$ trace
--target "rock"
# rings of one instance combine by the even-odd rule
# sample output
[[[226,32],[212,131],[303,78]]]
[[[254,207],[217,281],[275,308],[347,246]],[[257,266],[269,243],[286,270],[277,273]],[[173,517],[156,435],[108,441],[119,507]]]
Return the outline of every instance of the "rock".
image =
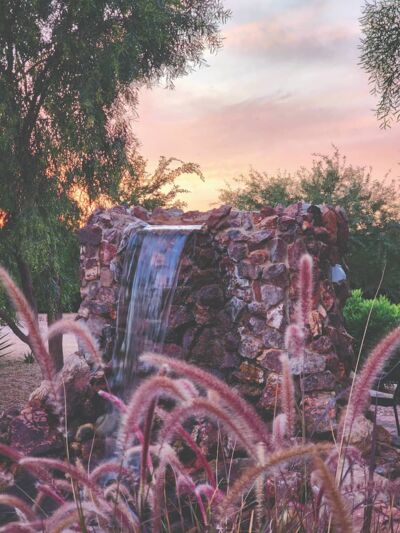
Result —
[[[100,261],[102,265],[102,266],[106,266],[110,264],[111,260],[116,256],[117,252],[117,247],[116,245],[106,241],[102,241],[100,245]]]
[[[238,242],[230,242],[229,246],[228,247],[228,254],[231,259],[237,262],[243,259],[247,256],[248,252],[248,248],[246,243]]]
[[[108,268],[101,268],[100,275],[100,284],[104,287],[111,287],[113,284],[114,280],[112,271]]]
[[[250,312],[251,313],[256,316],[266,318],[268,306],[263,303],[259,301],[253,301],[247,305]],[[259,288],[260,294],[260,300],[261,298],[261,288]]]
[[[273,348],[271,349],[263,350],[262,354],[257,357],[257,362],[264,368],[270,371],[277,373],[281,373],[281,363],[280,358],[285,352],[282,350]]]
[[[240,347],[239,352],[241,356],[249,359],[253,359],[257,357],[261,352],[263,348],[263,344],[261,340],[258,339],[251,336],[247,336],[242,339]]]
[[[332,286],[329,281],[325,280],[320,283],[320,298],[323,306],[325,310],[329,312],[333,307],[336,301],[336,297],[335,292]]]
[[[333,348],[332,342],[329,337],[325,336],[322,336],[312,342],[310,347],[312,351],[322,354],[326,354],[330,352]]]
[[[326,365],[326,360],[324,356],[317,354],[313,354],[306,351],[305,355],[303,360],[297,357],[292,357],[290,360],[290,367],[293,375],[298,376],[304,373],[305,375],[319,373],[324,372]]]
[[[221,225],[224,221],[224,220],[230,213],[232,209],[232,206],[224,205],[214,209],[208,212],[208,219],[206,225],[209,230],[214,230],[221,227]]]
[[[238,319],[242,312],[247,306],[247,304],[242,300],[236,297],[232,297],[231,299],[226,306],[226,308],[231,319],[234,323]]]
[[[251,264],[256,265],[261,265],[267,261],[268,259],[268,253],[266,250],[262,249],[251,251],[248,257],[248,262],[249,260]]]
[[[270,259],[272,262],[276,262],[281,263],[285,261],[287,252],[287,245],[282,239],[278,238],[274,238],[271,242],[270,240],[269,253]]]
[[[283,303],[272,308],[267,311],[267,318],[266,322],[268,326],[278,330],[283,331],[286,324],[286,319],[284,307]]]
[[[285,214],[278,219],[278,229],[283,232],[287,232],[293,230],[297,227],[297,223],[296,219],[292,217]]]
[[[261,245],[270,240],[275,236],[275,232],[276,231],[272,230],[263,229],[255,232],[251,234],[248,240],[249,244],[249,246],[253,251]]]
[[[271,414],[276,411],[280,409],[280,397],[281,393],[282,377],[277,373],[272,372],[267,376],[266,382],[259,404],[262,408]]]
[[[254,264],[248,260],[243,260],[238,263],[237,268],[238,276],[254,280],[259,278],[261,273],[261,270],[259,266]]]
[[[134,206],[133,209],[133,215],[137,218],[146,222],[148,222],[150,218],[150,213],[144,208],[140,206]]]
[[[11,422],[11,433],[10,446],[25,455],[34,456],[61,454],[65,446],[63,437],[50,422],[46,410],[30,405],[21,411],[21,414],[14,418]]]
[[[240,375],[242,380],[248,381],[252,383],[259,384],[264,384],[265,381],[263,369],[256,365],[248,361],[244,361],[240,366]]]
[[[264,218],[268,217],[272,217],[277,218],[276,214],[276,210],[273,207],[267,206],[260,208],[260,215]]]
[[[220,286],[216,284],[212,284],[204,286],[197,292],[196,297],[197,301],[202,305],[212,307],[214,308],[219,307],[224,304],[224,296],[222,290]]]
[[[310,393],[305,397],[303,407],[307,433],[311,437],[319,433],[331,433],[336,427],[336,408],[335,399],[332,394],[325,392],[319,392],[315,393]]]
[[[86,261],[85,266],[84,273],[84,277],[86,281],[90,281],[98,279],[100,274],[100,267],[99,260],[95,258],[91,258]]]
[[[72,354],[66,358],[65,362],[63,367],[57,376],[57,382],[59,387],[66,399],[66,410],[67,417],[73,418],[82,406],[82,404],[86,396],[89,392],[90,369],[85,359],[76,354]]]
[[[273,306],[279,303],[283,300],[285,294],[283,289],[274,285],[270,284],[266,284],[261,286],[261,297],[263,302],[269,307]]]
[[[87,225],[79,230],[77,234],[78,240],[80,244],[85,245],[98,246],[102,239],[102,228],[98,225]]]
[[[315,373],[308,375],[303,378],[303,386],[305,392],[316,391],[321,391],[325,390],[330,391],[335,389],[336,384],[336,380],[333,374],[329,371]]]
[[[258,227],[260,228],[271,229],[276,229],[277,227],[278,220],[278,216],[275,214],[270,216],[262,217],[258,223]],[[262,209],[261,212],[262,214]]]
[[[263,343],[266,348],[277,348],[282,349],[284,346],[284,337],[282,333],[275,329],[270,327],[266,326],[264,331],[263,338]]]
[[[269,266],[263,267],[261,276],[263,280],[270,282],[281,287],[285,287],[288,285],[289,279],[287,268],[284,263],[276,263]]]

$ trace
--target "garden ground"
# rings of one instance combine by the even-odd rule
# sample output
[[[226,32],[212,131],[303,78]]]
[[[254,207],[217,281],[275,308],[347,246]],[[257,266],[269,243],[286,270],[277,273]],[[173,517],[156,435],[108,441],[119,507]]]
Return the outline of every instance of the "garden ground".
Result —
[[[20,340],[7,328],[2,328],[2,332],[7,332],[9,340],[13,345],[10,353],[6,356],[0,358],[0,411],[13,407],[18,408],[22,408],[27,401],[31,392],[41,383],[41,374],[39,366],[36,362],[30,364],[24,363],[24,355],[30,352],[29,347]],[[64,358],[77,350],[77,344],[74,335],[68,334],[63,336]],[[39,317],[40,330],[44,335],[47,331],[47,316],[42,313]],[[63,318],[74,318],[74,314],[66,314]]]

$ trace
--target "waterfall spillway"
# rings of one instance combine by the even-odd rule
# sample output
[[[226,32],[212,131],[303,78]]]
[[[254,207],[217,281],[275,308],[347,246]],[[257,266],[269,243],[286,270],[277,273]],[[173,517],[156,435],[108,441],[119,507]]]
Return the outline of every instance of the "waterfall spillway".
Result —
[[[188,235],[199,226],[152,226],[139,231],[131,237],[126,250],[118,305],[116,341],[113,356],[113,388],[120,396],[126,396],[132,389],[138,377],[138,356],[145,351],[161,352],[167,331],[169,313],[177,282],[181,257]]]

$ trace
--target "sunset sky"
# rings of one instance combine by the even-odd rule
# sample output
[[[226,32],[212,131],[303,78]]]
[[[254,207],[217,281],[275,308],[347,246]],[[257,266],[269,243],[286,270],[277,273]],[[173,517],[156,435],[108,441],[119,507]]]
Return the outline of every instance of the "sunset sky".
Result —
[[[141,144],[141,152],[153,166],[160,155],[171,156],[200,164],[207,181],[203,183],[193,176],[180,181],[192,191],[184,197],[189,209],[205,209],[218,201],[218,189],[241,173],[246,174],[251,166],[258,170],[274,173],[277,169],[294,171],[303,165],[309,166],[314,152],[329,153],[333,142],[353,165],[373,166],[373,176],[379,179],[390,170],[393,178],[400,176],[400,123],[385,131],[381,130],[373,112],[376,100],[369,92],[367,76],[358,65],[360,32],[358,19],[364,2],[359,0],[225,0],[224,5],[232,11],[232,17],[223,28],[224,46],[216,55],[206,55],[208,66],[176,81],[174,91],[161,87],[141,90],[136,131]]]

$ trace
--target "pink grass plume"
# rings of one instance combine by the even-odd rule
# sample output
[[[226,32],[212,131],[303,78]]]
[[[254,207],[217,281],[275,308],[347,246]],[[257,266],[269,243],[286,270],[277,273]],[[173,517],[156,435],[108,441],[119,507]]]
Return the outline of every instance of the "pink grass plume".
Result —
[[[296,415],[295,404],[295,392],[293,378],[291,373],[288,356],[285,354],[280,357],[282,368],[281,402],[281,406],[282,412],[286,415],[287,431],[288,436],[291,437],[294,435],[295,427],[295,419]]]
[[[309,254],[305,254],[300,258],[299,265],[299,280],[298,295],[299,299],[298,306],[298,319],[297,321],[301,328],[306,327],[309,323],[309,318],[312,307],[313,279],[313,259]]]

